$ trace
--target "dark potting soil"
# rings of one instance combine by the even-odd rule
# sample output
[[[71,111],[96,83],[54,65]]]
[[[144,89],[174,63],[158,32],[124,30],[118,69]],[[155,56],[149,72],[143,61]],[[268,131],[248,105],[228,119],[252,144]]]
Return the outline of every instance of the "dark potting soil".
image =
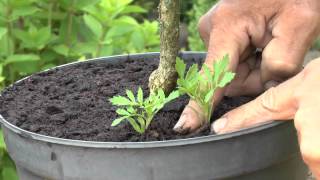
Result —
[[[0,114],[9,122],[23,129],[40,134],[50,136],[69,139],[93,141],[112,141],[117,142],[134,141],[156,141],[185,138],[210,134],[209,128],[205,129],[199,133],[186,135],[177,134],[172,130],[188,100],[186,96],[176,100],[165,106],[163,110],[157,114],[146,133],[142,135],[135,132],[127,122],[115,127],[110,126],[112,122],[117,116],[115,112],[115,108],[109,103],[108,99],[115,95],[125,95],[125,89],[132,89],[135,93],[139,85],[146,91],[148,91],[147,85],[149,75],[157,66],[157,61],[136,61],[129,60],[116,64],[111,64],[88,62],[71,66],[64,67],[33,75],[29,78],[3,91],[0,100]],[[215,111],[212,119],[216,119],[228,111],[253,99],[248,97],[242,97],[238,98],[224,98]]]

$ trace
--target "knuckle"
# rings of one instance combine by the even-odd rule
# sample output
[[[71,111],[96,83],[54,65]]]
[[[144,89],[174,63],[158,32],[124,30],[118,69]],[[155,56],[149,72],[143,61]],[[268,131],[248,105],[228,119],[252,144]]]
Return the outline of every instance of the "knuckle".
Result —
[[[272,55],[266,54],[265,53],[263,59],[267,59],[266,67],[270,73],[276,76],[278,76],[285,79],[286,78],[290,77],[298,73],[301,69],[301,64],[299,63],[292,63],[287,61],[279,60],[274,60]]]
[[[276,99],[277,89],[274,87],[272,87],[266,91],[261,97],[261,102],[262,108],[268,111],[269,112],[277,112],[277,103]]]

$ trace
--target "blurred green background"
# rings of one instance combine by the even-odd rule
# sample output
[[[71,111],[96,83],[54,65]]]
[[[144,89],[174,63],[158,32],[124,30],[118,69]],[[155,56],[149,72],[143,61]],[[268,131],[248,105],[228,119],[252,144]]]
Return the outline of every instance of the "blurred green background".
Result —
[[[75,61],[81,61],[90,58],[120,54],[159,51],[159,32],[157,18],[158,15],[157,8],[159,1],[141,0],[0,0],[0,90],[11,84],[22,77],[59,65]],[[182,1],[181,14],[181,37],[180,44],[182,49],[199,51],[204,50],[203,44],[199,37],[197,30],[197,24],[198,18],[210,8],[215,1],[211,0],[188,0]],[[8,155],[5,146],[2,133],[0,128],[0,180],[14,180],[18,179],[14,164]]]
[[[141,0],[0,0],[0,90],[11,84],[22,77],[59,65],[75,61],[81,61],[90,58],[120,54],[159,51],[159,32],[157,18],[158,15],[157,8],[159,1]],[[181,36],[180,45],[183,50],[203,51],[205,49],[197,31],[198,19],[217,1],[213,0],[186,0],[182,1],[181,14]],[[14,180],[18,179],[16,173],[14,164],[6,152],[1,129],[0,130],[0,180]],[[320,40],[314,44],[313,49],[320,49]]]

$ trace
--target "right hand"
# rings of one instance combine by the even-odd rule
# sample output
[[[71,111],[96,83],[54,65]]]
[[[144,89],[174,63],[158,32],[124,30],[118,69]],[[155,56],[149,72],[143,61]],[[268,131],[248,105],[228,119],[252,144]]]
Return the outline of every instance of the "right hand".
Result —
[[[271,88],[254,100],[225,114],[212,125],[212,130],[219,134],[227,133],[254,126],[255,125],[273,120],[290,120],[294,119],[294,124],[297,131],[301,153],[305,162],[310,168],[316,178],[320,180],[320,57],[307,65],[305,69],[294,77],[277,86],[278,87]]]
[[[227,52],[230,56],[230,64],[229,69],[236,72],[236,77],[229,86],[216,92],[214,98],[214,106],[220,101],[223,95],[230,96],[253,95],[259,94],[271,86],[278,84],[301,71],[304,56],[319,33],[320,29],[320,0],[246,0],[221,0],[210,11],[201,18],[199,25],[200,34],[208,49],[207,58],[205,62],[209,67],[212,67],[213,61],[223,57]],[[194,101],[190,101],[188,105],[184,110],[174,130],[180,132],[188,132],[196,130],[204,122],[201,110]],[[257,47],[262,49],[262,59],[251,56]]]

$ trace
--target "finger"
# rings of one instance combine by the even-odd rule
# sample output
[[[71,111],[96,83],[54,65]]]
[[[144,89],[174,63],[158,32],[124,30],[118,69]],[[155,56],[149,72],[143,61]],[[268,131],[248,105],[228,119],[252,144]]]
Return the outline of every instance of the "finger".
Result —
[[[296,99],[294,96],[294,90],[301,82],[302,74],[298,74],[298,75],[291,79],[281,84],[276,87],[271,88],[254,100],[227,113],[219,119],[214,122],[212,126],[212,131],[219,133],[224,133],[231,132],[262,123],[272,120],[279,120],[292,119],[297,109],[297,104]]]
[[[212,66],[215,61],[220,59],[227,54],[229,54],[230,60],[228,69],[235,72],[239,59],[240,55],[246,50],[249,44],[249,38],[244,29],[244,27],[234,28],[230,28],[230,24],[223,20],[211,19],[213,29],[211,30],[209,40],[207,57],[205,63],[212,70]],[[203,114],[201,110],[197,104],[193,101],[190,101],[188,105],[184,110],[177,124],[175,125],[174,130],[178,132],[190,132],[200,127],[204,120],[199,114]],[[214,93],[214,106],[220,101],[224,93],[224,89],[220,89]],[[196,109],[197,111],[192,110]],[[232,29],[238,29],[236,30]]]
[[[312,44],[313,41],[317,35],[319,30],[318,25],[316,19],[316,13],[310,12],[298,11],[294,11],[290,9],[282,13],[277,19],[273,26],[272,33],[273,38],[267,45],[263,51],[262,57],[261,72],[261,76],[263,83],[267,82],[271,80],[278,81],[282,81],[298,73],[302,68],[302,64],[306,53]],[[294,18],[298,16],[300,18]],[[297,15],[296,13],[300,13]]]
[[[237,69],[235,78],[226,89],[224,95],[230,97],[248,95],[254,96],[260,94],[264,89],[264,87],[261,81],[260,71],[259,69],[255,69],[251,70],[250,66],[248,63],[244,62],[240,64],[239,65]]]
[[[308,106],[301,105],[295,116],[294,123],[295,121],[295,126],[298,132],[299,137],[300,149],[303,158],[305,162],[310,168],[316,177],[320,178],[320,150],[319,152],[320,147],[319,134],[320,122],[318,118],[318,114],[319,108],[313,104],[317,105],[319,101],[318,100],[313,103],[308,102]]]
[[[185,133],[192,132],[199,128],[204,120],[203,114],[200,107],[199,107],[195,101],[190,100],[188,104],[183,111],[178,122],[177,123],[174,127],[174,131],[181,133]]]

